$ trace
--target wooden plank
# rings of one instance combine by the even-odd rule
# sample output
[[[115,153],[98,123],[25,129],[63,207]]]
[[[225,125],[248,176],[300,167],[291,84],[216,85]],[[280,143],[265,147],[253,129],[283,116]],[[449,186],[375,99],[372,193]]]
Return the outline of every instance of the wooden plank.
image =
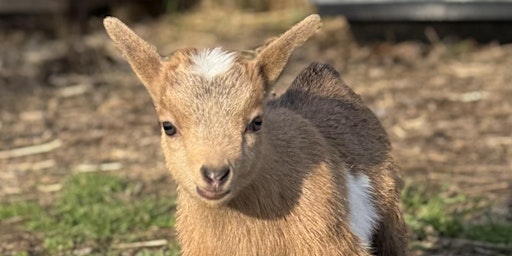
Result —
[[[68,10],[69,2],[68,0],[0,0],[0,13],[5,14],[24,14],[47,13],[62,13]]]
[[[373,22],[388,21],[433,21],[437,22],[442,21],[512,21],[512,0],[498,0],[494,1],[484,0],[399,0],[309,0],[315,4],[320,15],[343,15],[350,21]]]

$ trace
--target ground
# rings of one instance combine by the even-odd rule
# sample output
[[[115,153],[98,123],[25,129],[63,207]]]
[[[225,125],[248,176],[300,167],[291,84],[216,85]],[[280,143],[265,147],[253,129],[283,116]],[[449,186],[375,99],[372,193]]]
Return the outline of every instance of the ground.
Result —
[[[7,30],[0,33],[0,222],[0,255],[176,255],[172,227],[173,201],[175,185],[165,168],[159,144],[159,127],[149,96],[108,39],[98,20],[93,20],[91,32],[57,39],[44,33]],[[512,45],[482,44],[466,41],[421,43],[417,42],[359,44],[352,40],[347,23],[342,18],[327,18],[322,30],[294,54],[277,87],[277,93],[282,92],[298,72],[312,62],[330,63],[341,72],[342,77],[379,117],[388,132],[394,148],[394,156],[401,167],[406,186],[404,194],[404,211],[411,230],[411,255],[512,255],[512,134],[512,85]],[[207,12],[170,15],[130,25],[144,38],[156,45],[162,54],[184,47],[223,47],[229,49],[254,49],[304,17],[305,13],[288,11],[271,13]],[[98,217],[117,221],[129,212],[134,218],[125,229],[94,230],[86,234],[67,231],[91,215],[96,216],[91,205],[98,206]],[[95,201],[89,202],[87,191],[91,189],[109,188]],[[135,201],[148,199],[149,205],[138,205]],[[158,219],[164,213],[169,219]]]

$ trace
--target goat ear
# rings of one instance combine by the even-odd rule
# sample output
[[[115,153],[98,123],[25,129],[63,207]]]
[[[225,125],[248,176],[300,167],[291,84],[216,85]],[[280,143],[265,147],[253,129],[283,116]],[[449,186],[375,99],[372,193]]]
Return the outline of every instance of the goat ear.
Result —
[[[316,32],[321,26],[321,20],[319,16],[314,14],[307,17],[280,36],[274,39],[257,51],[258,55],[255,59],[267,81],[271,85],[273,85],[280,75],[286,64],[291,54],[295,48],[300,46]]]
[[[155,47],[151,45],[142,39],[123,23],[119,19],[112,17],[108,17],[104,19],[104,25],[107,32],[114,44],[121,52],[123,56],[130,64],[135,73],[150,92],[152,94],[156,88],[152,88],[152,83],[159,75],[161,68],[161,58]]]

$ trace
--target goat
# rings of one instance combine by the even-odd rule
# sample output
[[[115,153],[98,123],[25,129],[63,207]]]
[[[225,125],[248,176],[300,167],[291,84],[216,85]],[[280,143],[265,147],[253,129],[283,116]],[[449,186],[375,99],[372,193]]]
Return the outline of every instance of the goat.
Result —
[[[377,118],[362,101],[341,79],[339,74],[330,65],[312,64],[302,71],[284,94],[275,98],[270,96],[273,87],[294,49],[302,44],[321,27],[319,15],[311,15],[250,56],[238,51],[228,51],[220,48],[208,49],[189,48],[176,51],[162,59],[154,47],[147,43],[116,18],[108,17],[103,21],[108,34],[150,94],[162,127],[161,145],[165,156],[166,164],[178,186],[176,230],[183,255],[372,255],[406,255],[406,228],[400,209],[400,193],[402,186],[397,167],[390,155],[391,146],[386,133]]]

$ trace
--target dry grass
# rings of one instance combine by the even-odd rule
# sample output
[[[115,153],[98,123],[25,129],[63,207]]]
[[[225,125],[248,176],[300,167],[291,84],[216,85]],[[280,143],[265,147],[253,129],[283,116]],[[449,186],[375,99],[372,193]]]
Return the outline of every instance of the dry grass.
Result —
[[[512,45],[478,45],[468,41],[446,44],[426,45],[414,42],[395,44],[356,45],[348,35],[349,28],[343,19],[326,19],[323,31],[295,53],[280,82],[278,91],[283,91],[299,71],[313,61],[330,63],[342,72],[344,80],[367,102],[383,122],[392,140],[395,157],[402,167],[405,180],[409,187],[423,186],[426,192],[406,210],[410,214],[433,203],[441,207],[437,216],[465,212],[464,218],[443,220],[446,225],[423,224],[413,232],[412,255],[511,255],[510,246],[502,243],[478,242],[467,231],[447,234],[440,231],[459,221],[465,226],[504,221],[511,217],[512,207],[506,203],[511,198],[512,164],[511,132],[512,122],[512,87],[508,84],[512,79]],[[0,202],[22,202],[31,200],[48,208],[62,194],[66,178],[84,171],[100,170],[133,180],[139,180],[156,191],[172,191],[174,187],[166,172],[159,146],[159,130],[149,96],[111,45],[103,31],[98,26],[98,30],[72,42],[69,49],[63,41],[21,32],[0,33],[1,48],[0,91],[0,155],[5,156],[0,161]],[[217,11],[173,15],[156,21],[135,25],[136,31],[159,47],[164,54],[186,46],[209,47],[222,45],[229,49],[253,49],[306,15],[303,9],[296,11],[259,12]],[[11,240],[0,236],[0,255],[20,249],[27,252],[42,245],[39,237],[23,229],[23,220],[11,218],[12,224],[0,226],[0,233],[13,235]],[[59,147],[40,148],[51,141],[60,141]],[[26,154],[12,154],[21,148],[30,149]],[[450,198],[465,198],[452,204]],[[407,194],[406,202],[418,194]],[[501,231],[491,230],[493,234]]]

